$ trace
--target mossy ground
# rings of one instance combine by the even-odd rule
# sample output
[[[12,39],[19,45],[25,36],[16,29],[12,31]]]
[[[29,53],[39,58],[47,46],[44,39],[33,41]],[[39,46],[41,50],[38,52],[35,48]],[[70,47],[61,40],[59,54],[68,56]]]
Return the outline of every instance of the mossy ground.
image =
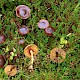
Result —
[[[0,44],[0,54],[1,54],[7,57],[9,54],[9,51],[5,51],[5,49],[9,48],[9,50],[12,50],[14,46],[15,50],[16,48],[16,53],[14,54],[18,54],[20,55],[19,58],[16,59],[16,61],[8,61],[8,60],[6,57],[6,63],[3,68],[0,69],[0,80],[80,80],[80,4],[78,0],[0,0],[0,31],[6,35],[6,41],[4,44]],[[24,4],[30,7],[31,11],[31,15],[30,18],[27,19],[27,21],[26,25],[30,28],[31,32],[28,34],[24,36],[19,35],[17,27],[13,20],[14,19],[19,22],[22,23],[22,20],[16,16],[15,11],[16,6],[21,5]],[[55,63],[51,61],[48,57],[50,53],[51,50],[56,47],[60,47],[60,39],[63,37],[65,37],[68,43],[63,46],[62,48],[66,51],[66,58],[64,62],[60,64]],[[39,48],[39,52],[34,63],[34,72],[30,73],[28,70],[28,66],[30,59],[24,56],[23,50],[28,44],[32,44],[32,43],[36,44]],[[47,19],[52,27],[56,29],[56,31],[52,34],[56,37],[53,37],[55,38],[47,36],[44,32],[44,30],[40,30],[37,25],[37,24],[40,19]],[[4,72],[4,68],[8,63],[9,62],[11,64],[15,64],[17,66],[18,72],[16,75],[17,76],[11,77],[7,76]],[[25,44],[23,45],[18,45],[17,42],[19,38],[24,38],[25,40]],[[2,31],[3,28],[3,32]]]

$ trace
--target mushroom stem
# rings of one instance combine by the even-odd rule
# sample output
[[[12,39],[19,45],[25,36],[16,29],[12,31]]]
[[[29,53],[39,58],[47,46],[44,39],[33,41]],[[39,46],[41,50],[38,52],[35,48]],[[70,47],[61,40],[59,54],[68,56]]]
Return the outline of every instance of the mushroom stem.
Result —
[[[19,29],[20,26],[20,23],[19,22],[15,22],[15,23]]]
[[[29,72],[33,71],[33,63],[34,59],[33,56],[33,52],[34,51],[30,50],[31,56],[31,60],[30,65],[28,69],[31,71]]]
[[[33,57],[33,52],[34,51],[30,50],[31,56],[31,65],[33,65],[34,58]]]
[[[26,19],[22,19],[22,25],[26,25]]]

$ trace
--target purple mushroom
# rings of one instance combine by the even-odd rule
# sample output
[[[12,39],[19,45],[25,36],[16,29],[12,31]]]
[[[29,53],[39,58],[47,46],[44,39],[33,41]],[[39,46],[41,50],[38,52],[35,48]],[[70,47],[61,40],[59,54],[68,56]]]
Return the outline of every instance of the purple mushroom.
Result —
[[[47,20],[43,19],[41,19],[38,23],[38,27],[41,29],[45,29],[49,27],[49,22]]]
[[[5,35],[4,34],[0,34],[0,44],[4,43],[6,39]]]
[[[18,44],[24,44],[25,40],[24,39],[20,39],[18,42]]]
[[[51,36],[52,36],[52,35],[55,30],[53,27],[49,27],[44,30],[46,35]]]
[[[18,28],[18,32],[22,35],[25,35],[29,33],[29,30],[27,26],[26,25],[22,25],[22,26]]]
[[[24,5],[20,5],[16,7],[16,15],[21,18],[24,19],[26,19],[30,17],[30,8],[28,6]]]
[[[3,67],[5,63],[5,59],[4,59],[3,55],[0,55],[0,68],[2,68]]]

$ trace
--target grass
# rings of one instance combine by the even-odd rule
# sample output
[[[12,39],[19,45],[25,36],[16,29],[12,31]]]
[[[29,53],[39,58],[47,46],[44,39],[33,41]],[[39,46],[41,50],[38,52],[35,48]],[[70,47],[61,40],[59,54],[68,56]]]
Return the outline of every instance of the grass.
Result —
[[[7,63],[9,62],[7,58],[6,61],[6,63],[3,68],[0,69],[0,80],[80,80],[80,41],[80,4],[78,0],[6,0],[0,0],[0,32],[4,33],[6,36],[6,41],[4,44],[0,44],[0,54],[7,55],[9,55],[9,51],[13,49],[14,48],[16,49],[16,53],[14,54],[18,54],[22,55],[15,61],[14,60],[10,61],[10,64],[14,64],[17,65],[18,71],[19,72],[15,75],[17,76],[11,77],[7,76],[4,72],[4,67],[9,64]],[[19,35],[18,32],[16,24],[11,20],[15,19],[19,22],[22,23],[22,20],[16,16],[15,11],[16,6],[24,4],[30,7],[31,11],[31,15],[30,18],[27,19],[27,24],[29,28],[30,26],[31,31],[30,33],[24,36]],[[28,70],[28,64],[30,60],[26,57],[25,57],[23,53],[23,49],[29,44],[33,44],[32,43],[36,44],[39,48],[39,53],[38,53],[36,61],[34,63],[34,72],[30,73]],[[64,62],[60,64],[55,63],[51,61],[48,57],[48,54],[49,56],[51,50],[56,47],[61,47],[60,42],[60,41],[63,36],[67,41],[68,43],[63,45],[62,47],[66,52],[66,58]],[[53,33],[55,37],[50,37],[45,34],[44,35],[44,31],[39,29],[37,25],[38,21],[43,18],[48,20],[51,26],[57,30]],[[25,40],[25,44],[23,45],[19,45],[17,44],[17,40],[21,38],[24,38]],[[2,30],[3,27],[3,32]]]

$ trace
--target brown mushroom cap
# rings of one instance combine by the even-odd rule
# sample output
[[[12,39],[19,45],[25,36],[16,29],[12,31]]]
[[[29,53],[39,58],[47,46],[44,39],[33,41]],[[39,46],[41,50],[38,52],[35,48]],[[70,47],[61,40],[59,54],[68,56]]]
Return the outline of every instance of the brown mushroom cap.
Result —
[[[11,76],[15,76],[17,72],[16,66],[14,65],[7,65],[4,70],[7,75]]]
[[[26,48],[25,46],[24,52],[25,56],[29,57],[30,59],[31,55],[30,51],[31,49],[33,51],[33,55],[37,55],[38,53],[38,48],[35,44],[32,44],[28,45]]]
[[[2,68],[4,66],[5,62],[5,60],[3,56],[1,54],[0,56],[0,68]]]
[[[16,7],[16,14],[17,16],[23,18],[21,19],[26,19],[30,17],[30,8],[28,6],[24,5],[20,5]]]
[[[18,32],[22,35],[25,35],[29,33],[29,30],[27,26],[26,25],[22,25],[22,26],[18,28]]]
[[[5,35],[4,34],[0,34],[0,44],[4,43],[6,39]]]
[[[66,52],[62,49],[58,48],[55,48],[51,50],[50,54],[50,58],[52,61],[58,63],[56,62],[60,63],[63,62],[66,56]]]
[[[38,23],[38,27],[41,29],[45,29],[45,28],[49,27],[49,22],[47,20],[43,19],[41,19]]]
[[[46,35],[51,36],[52,36],[52,35],[55,30],[53,27],[49,27],[44,30]]]

